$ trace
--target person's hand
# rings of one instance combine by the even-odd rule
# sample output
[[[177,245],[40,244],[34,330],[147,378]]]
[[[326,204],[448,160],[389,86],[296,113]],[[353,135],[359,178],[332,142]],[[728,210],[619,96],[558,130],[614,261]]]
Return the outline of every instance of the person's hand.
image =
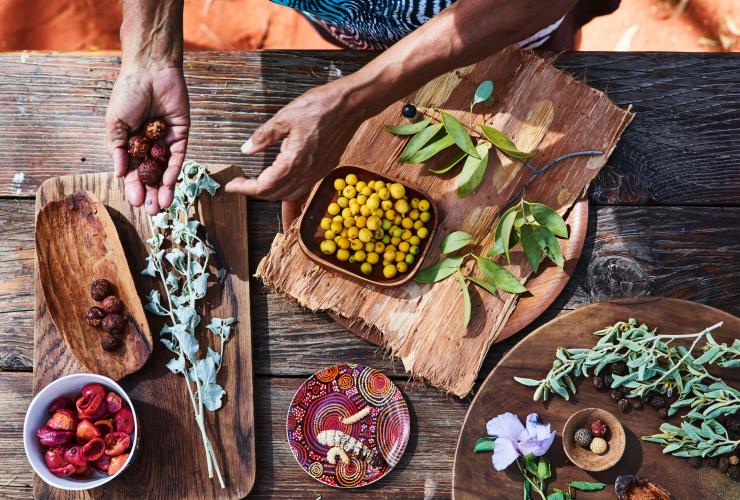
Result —
[[[128,201],[135,206],[140,206],[146,201],[145,210],[151,215],[155,214],[162,208],[169,207],[173,199],[175,183],[185,157],[190,123],[189,101],[182,69],[178,67],[168,67],[159,69],[135,67],[123,67],[114,86],[106,116],[106,147],[113,161],[116,175],[120,177],[125,176],[125,194]],[[158,118],[164,120],[168,126],[168,133],[164,140],[170,149],[171,157],[159,188],[144,186],[138,178],[136,170],[129,160],[128,152],[128,139],[142,128],[145,123]]]
[[[296,99],[282,109],[272,118],[257,129],[240,150],[245,154],[253,154],[264,150],[282,139],[280,152],[272,164],[256,178],[235,178],[224,187],[227,192],[235,192],[268,200],[297,200],[302,198],[315,183],[337,165],[340,157],[364,117],[350,106],[348,95],[341,80],[337,81],[312,89]]]

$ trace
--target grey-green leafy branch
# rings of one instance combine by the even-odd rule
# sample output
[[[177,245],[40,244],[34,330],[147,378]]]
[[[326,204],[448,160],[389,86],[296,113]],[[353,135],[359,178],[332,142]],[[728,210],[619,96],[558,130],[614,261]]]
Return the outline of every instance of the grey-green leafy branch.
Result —
[[[213,196],[220,185],[208,175],[205,166],[188,159],[179,174],[172,204],[169,208],[149,218],[152,236],[147,242],[149,253],[143,275],[160,278],[166,299],[163,304],[160,290],[152,289],[147,296],[146,310],[151,313],[166,318],[166,323],[160,332],[160,342],[175,355],[166,365],[169,370],[184,377],[205,451],[209,478],[213,478],[214,469],[222,489],[225,486],[216,455],[205,425],[205,411],[217,411],[221,406],[225,392],[216,379],[222,367],[224,347],[231,334],[234,318],[212,318],[206,329],[212,334],[218,345],[217,352],[209,346],[204,355],[200,354],[200,345],[197,330],[202,320],[197,310],[197,302],[204,298],[207,292],[209,278],[208,265],[210,253],[196,215],[196,201],[204,191]]]
[[[669,416],[685,410],[680,427],[665,422],[656,435],[644,436],[643,440],[660,444],[664,452],[683,457],[718,456],[734,451],[740,444],[740,440],[731,439],[727,429],[716,419],[724,415],[734,415],[740,408],[740,391],[729,386],[721,379],[708,371],[708,367],[740,368],[740,340],[736,339],[732,345],[716,342],[710,332],[720,327],[721,322],[696,333],[676,335],[659,334],[644,324],[639,325],[634,318],[594,332],[600,338],[593,348],[558,349],[551,370],[540,380],[515,377],[516,382],[535,388],[534,399],[546,399],[554,392],[567,400],[576,390],[573,379],[580,376],[597,375],[611,363],[624,362],[628,369],[625,375],[614,375],[611,387],[629,390],[626,397],[639,397],[655,392],[676,398],[667,411]],[[679,340],[690,341],[689,347],[675,342]]]

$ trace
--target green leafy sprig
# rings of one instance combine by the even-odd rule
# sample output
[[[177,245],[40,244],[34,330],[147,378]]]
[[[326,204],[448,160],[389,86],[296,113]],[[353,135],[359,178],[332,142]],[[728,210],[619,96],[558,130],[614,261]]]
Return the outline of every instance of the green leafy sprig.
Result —
[[[523,500],[531,500],[533,491],[544,500],[572,500],[576,497],[573,490],[588,491],[599,491],[605,489],[605,484],[598,482],[574,481],[569,482],[567,490],[555,488],[548,494],[546,482],[552,475],[552,467],[550,461],[544,456],[536,456],[531,453],[520,457],[516,461],[523,478]],[[474,452],[478,453],[485,452],[492,452],[495,448],[496,437],[487,436],[478,439],[474,446]]]
[[[222,365],[224,347],[231,334],[231,327],[235,322],[234,318],[212,318],[206,328],[219,341],[218,353],[209,346],[202,356],[196,329],[202,320],[196,309],[197,302],[206,296],[209,278],[208,265],[210,252],[204,239],[198,234],[201,226],[196,217],[195,206],[198,198],[204,191],[213,196],[220,185],[208,175],[206,167],[188,159],[179,174],[172,204],[169,208],[149,218],[152,233],[152,237],[146,241],[150,254],[147,258],[147,267],[142,271],[143,275],[160,278],[167,299],[163,305],[159,290],[151,290],[147,296],[146,310],[151,313],[166,318],[166,323],[160,332],[160,342],[175,355],[166,365],[169,370],[184,377],[194,412],[195,419],[202,438],[206,457],[209,478],[213,478],[214,468],[222,489],[225,485],[214,449],[207,432],[205,422],[205,411],[213,412],[220,408],[225,391],[216,381]]]
[[[640,397],[655,391],[677,399],[668,408],[668,416],[674,415],[684,408],[690,410],[683,416],[681,427],[664,422],[658,434],[642,437],[643,440],[660,444],[664,452],[683,457],[718,456],[734,451],[740,444],[740,440],[730,439],[727,429],[715,419],[721,416],[735,414],[740,408],[740,391],[729,386],[720,378],[711,374],[706,368],[712,365],[725,368],[736,368],[740,366],[740,340],[736,339],[731,346],[717,342],[710,333],[723,324],[718,323],[697,333],[677,335],[659,334],[633,319],[621,322],[593,333],[601,338],[592,349],[569,349],[558,347],[552,368],[544,378],[539,380],[515,377],[516,382],[535,388],[533,399],[547,399],[552,392],[567,400],[576,390],[573,378],[581,376],[597,375],[610,364],[624,361],[628,370],[625,375],[614,375],[611,387],[629,390],[625,397]],[[678,340],[692,341],[688,346],[673,343]],[[699,348],[702,339],[705,343]]]
[[[469,323],[472,309],[468,286],[470,282],[490,293],[495,294],[499,290],[510,293],[519,294],[529,290],[510,272],[494,259],[504,256],[510,264],[509,250],[520,241],[533,270],[537,271],[542,260],[547,257],[560,267],[564,265],[562,253],[556,237],[568,238],[568,229],[566,223],[557,212],[543,204],[529,202],[522,199],[519,203],[506,211],[495,226],[494,244],[486,258],[472,252],[459,253],[474,242],[473,236],[465,231],[455,231],[445,236],[440,247],[441,259],[435,264],[420,271],[415,278],[417,282],[427,284],[435,283],[454,275],[460,284],[464,299],[464,323],[466,327]],[[463,267],[471,257],[481,272],[482,278],[463,271]]]

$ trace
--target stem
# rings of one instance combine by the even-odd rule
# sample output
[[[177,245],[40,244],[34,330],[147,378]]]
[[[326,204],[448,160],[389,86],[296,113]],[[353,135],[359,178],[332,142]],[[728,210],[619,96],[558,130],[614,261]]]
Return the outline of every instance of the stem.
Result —
[[[541,481],[538,477],[536,482],[529,477],[527,472],[522,466],[519,459],[517,459],[516,462],[523,477],[529,481],[530,485],[534,488],[537,493],[539,493],[543,500],[546,500],[546,496],[542,490],[542,486]]]

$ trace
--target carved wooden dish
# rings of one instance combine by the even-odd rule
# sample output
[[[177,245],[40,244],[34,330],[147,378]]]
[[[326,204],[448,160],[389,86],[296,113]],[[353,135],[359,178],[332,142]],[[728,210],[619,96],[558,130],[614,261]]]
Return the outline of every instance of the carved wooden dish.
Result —
[[[83,190],[68,196],[62,200],[48,203],[38,212],[35,236],[39,278],[50,314],[57,329],[80,363],[88,370],[118,380],[142,367],[152,352],[152,337],[116,229],[106,208],[92,193]],[[115,292],[124,304],[126,323],[121,348],[111,352],[104,351],[100,343],[102,331],[87,324],[86,315],[89,308],[99,304],[92,299],[89,288],[93,280],[104,277],[114,285]]]
[[[626,444],[625,433],[621,423],[611,412],[598,408],[585,408],[574,413],[566,422],[561,434],[564,451],[568,458],[577,466],[587,471],[597,472],[606,470],[617,464],[622,457]],[[581,428],[590,429],[591,422],[595,420],[601,420],[608,426],[609,432],[605,438],[608,443],[608,448],[605,454],[598,455],[590,450],[577,445],[574,440],[576,431]]]

